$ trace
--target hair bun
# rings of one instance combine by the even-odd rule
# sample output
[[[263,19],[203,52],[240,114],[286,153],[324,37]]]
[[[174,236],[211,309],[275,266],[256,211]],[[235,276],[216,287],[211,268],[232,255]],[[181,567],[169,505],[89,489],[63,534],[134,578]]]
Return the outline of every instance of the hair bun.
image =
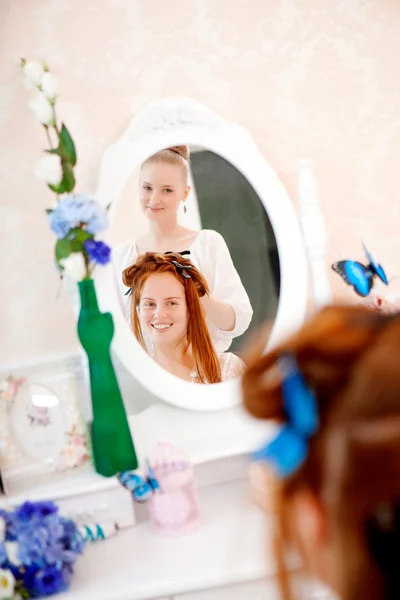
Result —
[[[180,146],[176,146],[168,148],[168,150],[177,154],[184,158],[185,160],[189,161],[190,159],[190,151],[188,146],[186,145],[178,145]]]

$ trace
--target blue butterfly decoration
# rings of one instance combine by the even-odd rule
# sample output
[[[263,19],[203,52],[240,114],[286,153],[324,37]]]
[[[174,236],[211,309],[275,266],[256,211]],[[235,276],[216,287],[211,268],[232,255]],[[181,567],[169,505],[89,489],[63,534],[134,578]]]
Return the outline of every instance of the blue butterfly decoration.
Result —
[[[143,477],[140,473],[132,471],[127,471],[118,475],[118,478],[121,484],[132,493],[133,499],[137,502],[147,502],[153,493],[160,491],[160,486],[148,461],[147,462],[147,475]]]
[[[264,446],[253,454],[253,460],[258,461],[266,461],[270,463],[280,477],[286,478],[297,470],[307,458],[309,439],[316,433],[319,424],[317,404],[313,390],[307,386],[302,374],[298,368],[295,357],[291,355],[284,355],[277,361],[277,365],[282,375],[282,390],[284,409],[287,419],[286,425],[281,426],[277,435]]]
[[[332,264],[332,269],[339,274],[348,285],[354,288],[355,292],[360,296],[364,297],[368,296],[373,286],[375,277],[378,277],[386,286],[389,283],[384,270],[381,265],[376,263],[364,245],[364,249],[368,262],[367,266],[357,261],[349,260],[339,261]]]

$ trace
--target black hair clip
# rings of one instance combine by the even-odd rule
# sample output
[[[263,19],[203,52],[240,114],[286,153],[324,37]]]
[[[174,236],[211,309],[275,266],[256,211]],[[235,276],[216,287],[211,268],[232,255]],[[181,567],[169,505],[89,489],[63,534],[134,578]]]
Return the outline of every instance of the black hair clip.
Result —
[[[190,255],[191,254],[190,250],[184,250],[186,251],[179,252],[175,252],[169,251],[165,252],[165,254],[180,254],[182,256]]]
[[[193,268],[192,265],[188,265],[188,266],[180,264],[179,262],[175,261],[171,261],[178,271],[184,278],[188,279],[192,278],[190,274],[186,272],[186,269],[191,269]]]
[[[193,267],[191,266],[184,266],[179,263],[176,261],[171,261],[174,265],[183,276],[188,279],[192,277],[187,273],[186,273],[185,269],[190,269]],[[168,251],[163,254],[179,254],[182,256],[190,255],[191,254],[190,250],[186,250],[181,252],[176,252]],[[129,296],[132,292],[132,288],[129,288],[125,294],[123,295],[125,296]]]

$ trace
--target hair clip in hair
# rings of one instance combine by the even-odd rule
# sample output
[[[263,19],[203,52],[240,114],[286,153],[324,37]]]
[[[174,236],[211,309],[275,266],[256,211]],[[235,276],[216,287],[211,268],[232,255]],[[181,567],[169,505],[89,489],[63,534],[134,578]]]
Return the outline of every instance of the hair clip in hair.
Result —
[[[318,411],[314,391],[306,383],[293,355],[284,355],[276,362],[282,376],[282,391],[284,408],[288,423],[282,426],[275,437],[253,455],[253,459],[257,461],[266,461],[271,463],[280,477],[285,478],[295,472],[307,458],[309,440],[316,432],[318,428]]]
[[[180,254],[182,256],[190,255],[191,253],[191,251],[190,250],[186,250],[181,252],[177,252],[169,251],[165,252],[165,254]]]
[[[132,288],[129,288],[125,294],[124,295],[124,296],[128,296],[129,295],[132,293]]]
[[[185,270],[189,269],[192,269],[192,265],[183,265],[180,263],[176,261],[171,261],[178,271],[184,278],[189,279],[191,278],[191,275]]]

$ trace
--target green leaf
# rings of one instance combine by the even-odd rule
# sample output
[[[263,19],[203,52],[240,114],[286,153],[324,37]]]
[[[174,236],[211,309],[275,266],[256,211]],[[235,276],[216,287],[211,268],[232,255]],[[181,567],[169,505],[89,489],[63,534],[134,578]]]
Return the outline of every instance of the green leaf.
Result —
[[[74,189],[75,185],[75,179],[73,171],[71,164],[63,161],[62,163],[63,173],[63,179],[60,185],[63,189],[63,192],[58,192],[61,193],[66,192],[70,192]]]
[[[47,184],[49,188],[57,194],[62,194],[66,191],[63,185],[63,182],[61,182],[59,186],[56,186],[51,184]]]
[[[62,151],[59,146],[58,148],[46,149],[43,151],[50,154],[54,154],[59,156],[62,157],[64,156]]]
[[[68,161],[74,166],[76,165],[76,159],[77,161],[75,146],[71,136],[69,132],[63,123],[62,126],[59,138],[59,149]]]
[[[70,240],[68,240],[66,236],[65,238],[61,239],[58,240],[56,244],[55,251],[56,258],[57,262],[59,262],[66,258],[71,254],[72,250]]]
[[[68,236],[67,236],[70,242],[72,252],[81,252],[85,253],[84,250],[84,242],[89,239],[93,239],[94,235],[89,233],[83,229],[74,229],[69,232]]]

